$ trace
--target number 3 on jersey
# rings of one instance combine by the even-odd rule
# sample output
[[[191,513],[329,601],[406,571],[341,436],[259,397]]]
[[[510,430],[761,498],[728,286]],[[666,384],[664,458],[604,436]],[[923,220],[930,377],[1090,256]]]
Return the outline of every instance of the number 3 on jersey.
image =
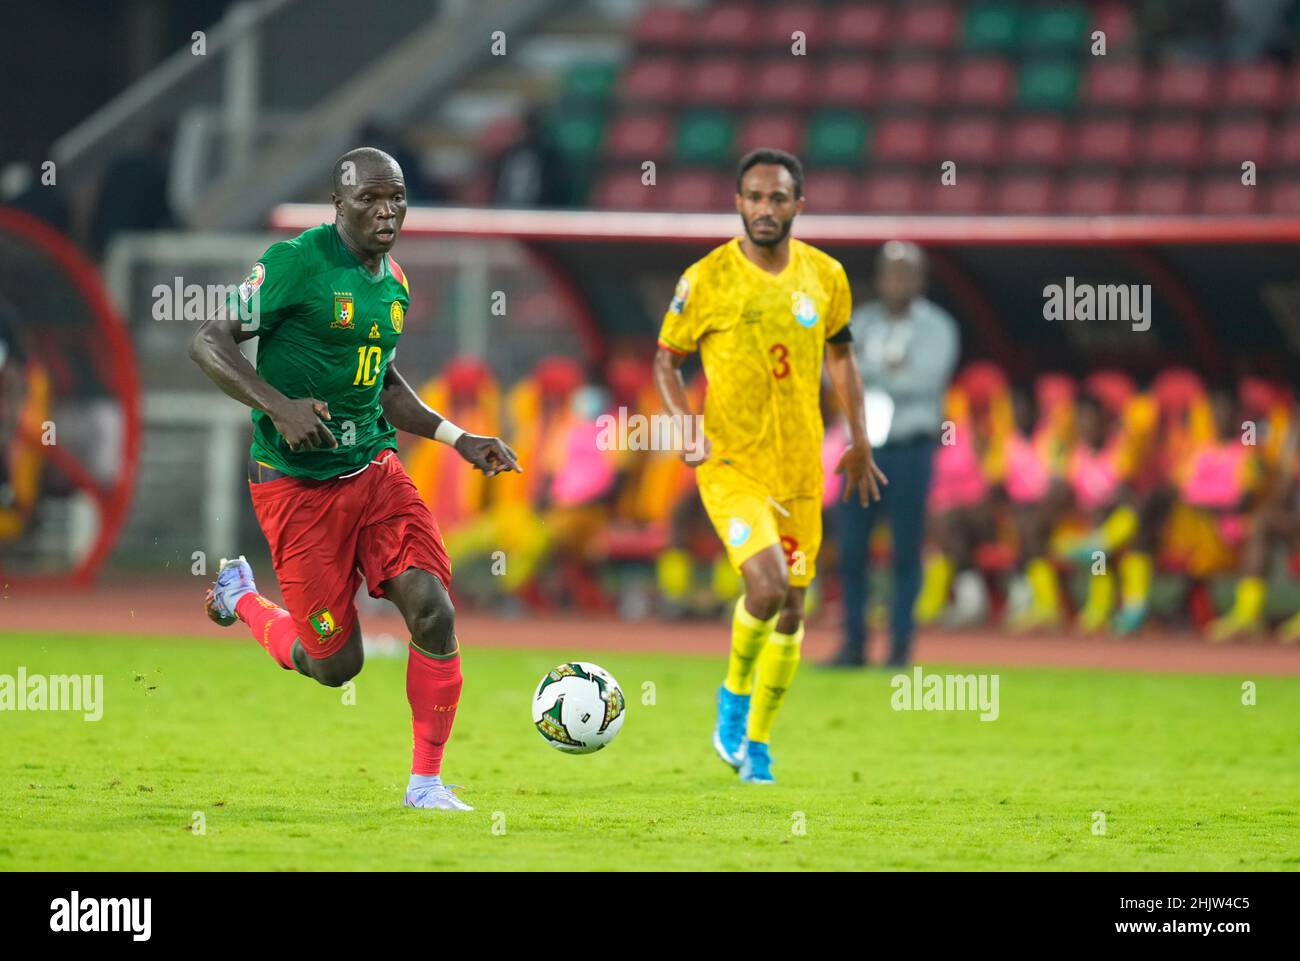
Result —
[[[382,354],[380,346],[358,346],[358,363],[356,376],[354,380],[354,386],[371,386],[375,385]]]
[[[769,348],[769,352],[776,361],[776,366],[771,370],[776,379],[782,379],[790,374],[790,368],[788,360],[789,349],[784,344],[778,343],[773,345]]]

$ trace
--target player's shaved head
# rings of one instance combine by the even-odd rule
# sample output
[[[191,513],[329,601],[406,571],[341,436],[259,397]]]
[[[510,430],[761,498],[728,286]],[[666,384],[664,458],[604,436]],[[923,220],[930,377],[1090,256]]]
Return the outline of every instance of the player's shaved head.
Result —
[[[403,174],[399,164],[392,156],[381,150],[371,147],[358,147],[347,152],[335,161],[333,173],[333,193],[341,196],[344,191],[373,180],[395,180],[404,182]]]

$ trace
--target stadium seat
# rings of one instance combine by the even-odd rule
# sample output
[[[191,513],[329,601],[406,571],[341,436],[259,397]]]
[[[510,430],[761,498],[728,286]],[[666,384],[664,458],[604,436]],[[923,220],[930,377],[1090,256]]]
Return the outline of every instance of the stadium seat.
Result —
[[[1062,166],[1067,158],[1067,135],[1065,122],[1056,115],[1041,116],[1021,116],[1014,121],[1010,133],[1010,146],[1008,159],[1011,163],[1050,166]]]
[[[985,107],[991,109],[1003,109],[1010,103],[1015,83],[1015,77],[1010,61],[996,57],[980,57],[965,60],[958,64],[951,83],[954,101],[963,106]]]
[[[866,119],[859,114],[846,111],[825,111],[814,115],[809,124],[806,150],[809,164],[813,166],[860,166],[868,146],[870,130]]]
[[[969,6],[964,25],[964,47],[971,51],[1013,53],[1018,43],[1021,23],[1017,6],[1008,2],[979,2]]]
[[[1150,165],[1186,168],[1198,167],[1202,158],[1203,140],[1201,124],[1195,119],[1158,120],[1147,127],[1140,149],[1141,160]]]
[[[1267,212],[1276,215],[1288,215],[1293,216],[1300,215],[1300,179],[1289,179],[1281,182],[1269,189],[1266,195],[1267,199]]]
[[[806,107],[812,103],[818,92],[814,77],[813,67],[806,58],[785,56],[754,63],[748,73],[745,94],[746,99],[762,104],[770,104]]]
[[[668,118],[661,114],[629,114],[617,118],[611,125],[605,139],[605,153],[609,158],[646,160],[662,157],[666,145],[671,142],[672,126]]]
[[[638,18],[633,30],[633,40],[640,48],[683,48],[690,45],[698,14],[682,7],[659,4],[647,7]]]
[[[732,115],[722,111],[700,108],[683,113],[679,121],[674,155],[677,161],[685,164],[722,165],[730,162],[734,138],[734,121]]]
[[[644,210],[656,206],[655,191],[659,188],[642,184],[640,170],[628,171],[621,170],[602,175],[591,194],[591,204],[600,209],[627,210]]]
[[[1075,54],[1088,48],[1086,41],[1088,24],[1088,13],[1078,4],[1065,4],[1038,7],[1026,10],[1020,25],[1019,38],[1021,48],[1029,54]]]
[[[805,185],[805,192],[809,211],[819,213],[839,213],[847,211],[852,208],[859,190],[854,177],[845,171],[825,170],[814,169],[807,174]]]
[[[805,130],[803,115],[793,113],[770,113],[764,112],[748,118],[742,125],[738,137],[738,152],[742,154],[761,147],[769,147],[797,154],[802,148]]]
[[[1243,185],[1239,174],[1229,170],[1222,176],[1209,176],[1201,182],[1198,192],[1201,213],[1221,215],[1251,215],[1258,212],[1260,204],[1259,187]]]
[[[956,161],[960,167],[962,163],[991,165],[1001,160],[1003,151],[1000,124],[996,119],[990,116],[957,117],[944,126],[940,132],[938,152],[939,159]]]
[[[1123,182],[1119,176],[1102,174],[1076,176],[1067,181],[1063,193],[1063,212],[1074,215],[1100,216],[1118,214],[1123,207]]]
[[[594,157],[600,149],[605,127],[603,116],[585,111],[576,111],[565,113],[552,119],[548,126],[550,140],[554,147],[571,160],[584,162]]]
[[[1236,110],[1242,109],[1272,111],[1281,106],[1284,90],[1284,77],[1282,68],[1277,63],[1267,62],[1234,64],[1226,70],[1221,106]]]
[[[678,211],[701,212],[718,212],[733,209],[734,181],[730,175],[710,170],[694,170],[677,168],[659,176],[655,196],[663,198],[662,203],[655,203],[656,208]]]
[[[804,35],[807,49],[825,49],[829,36],[824,9],[812,3],[799,3],[775,8],[764,17],[765,22],[762,39],[767,46],[784,48],[789,53],[794,42],[793,36],[797,31]]]
[[[1300,167],[1300,120],[1293,119],[1289,121],[1282,127],[1277,136],[1275,146],[1275,162],[1282,167],[1295,168]]]
[[[1018,103],[1022,108],[1061,111],[1071,110],[1078,102],[1079,68],[1073,63],[1057,59],[1025,63],[1020,70],[1018,93]]]
[[[919,164],[930,162],[934,156],[934,126],[928,118],[921,116],[889,117],[881,121],[873,141],[873,156],[876,161],[884,163]]]
[[[874,106],[879,98],[881,85],[880,74],[874,64],[865,61],[843,59],[830,61],[822,70],[816,80],[817,100],[829,107],[846,107],[861,108]]]
[[[1133,187],[1133,209],[1139,213],[1161,215],[1184,215],[1190,211],[1191,197],[1188,177],[1181,175],[1161,175],[1142,177]]]
[[[684,103],[697,106],[717,106],[733,109],[740,106],[752,94],[749,78],[753,66],[747,61],[734,57],[706,57],[691,67],[687,72],[681,93],[681,99]]]
[[[1107,56],[1130,49],[1133,45],[1135,34],[1132,12],[1124,2],[1109,2],[1099,4],[1093,12],[1092,31],[1100,31],[1105,34]],[[1089,37],[1089,50],[1092,42]]]
[[[1234,168],[1240,173],[1241,164],[1245,161],[1254,161],[1258,168],[1271,166],[1273,158],[1273,137],[1270,123],[1264,117],[1247,117],[1225,120],[1215,125],[1210,135],[1209,157],[1213,163]]]
[[[1110,167],[1129,166],[1134,162],[1137,150],[1137,136],[1134,122],[1129,116],[1104,119],[1085,119],[1078,128],[1073,154],[1074,159],[1081,164],[1092,164]]]
[[[885,48],[892,43],[893,10],[886,4],[879,2],[864,3],[856,2],[846,2],[828,13],[828,43],[837,47],[859,50],[876,50]]]
[[[1084,81],[1083,101],[1090,108],[1107,108],[1131,111],[1142,109],[1146,105],[1149,86],[1148,73],[1139,61],[1104,62],[1093,63],[1087,71]]]
[[[604,62],[592,62],[590,63],[578,63],[566,71],[562,80],[561,95],[562,101],[569,103],[603,102],[612,94],[618,82],[619,68],[615,64]]]
[[[902,49],[933,50],[946,50],[953,45],[957,31],[958,17],[953,5],[942,0],[928,0],[915,4],[904,5],[898,17],[894,30],[896,41]]]
[[[890,65],[885,76],[885,101],[891,106],[918,107],[938,107],[950,94],[949,86],[945,81],[944,63],[939,59],[927,58],[915,60],[904,60]]]
[[[929,193],[929,210],[934,213],[949,214],[970,214],[986,212],[988,208],[988,188],[986,178],[979,172],[958,172],[956,184],[946,186],[936,181]]]
[[[1214,69],[1209,64],[1194,62],[1178,61],[1164,64],[1156,70],[1152,102],[1155,107],[1198,110],[1205,109],[1211,105],[1214,88]]]
[[[867,177],[862,187],[863,209],[871,213],[892,214],[911,214],[922,210],[923,195],[921,177],[911,173],[876,173]]]
[[[750,4],[738,2],[722,2],[707,8],[701,17],[697,15],[694,31],[696,45],[733,51],[755,45],[759,41],[760,11]]]
[[[628,104],[664,104],[678,101],[683,89],[686,73],[683,63],[679,60],[671,57],[656,56],[636,60],[625,71],[618,86],[618,93],[622,102]]]
[[[994,200],[994,208],[1000,213],[1011,215],[1046,215],[1054,211],[1056,199],[1056,184],[1049,174],[1012,174],[1004,177],[997,188]]]

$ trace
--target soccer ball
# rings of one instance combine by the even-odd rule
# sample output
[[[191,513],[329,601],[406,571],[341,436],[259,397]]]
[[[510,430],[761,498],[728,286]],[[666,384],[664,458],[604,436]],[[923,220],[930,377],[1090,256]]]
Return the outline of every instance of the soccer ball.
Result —
[[[572,754],[587,754],[600,750],[610,743],[620,730],[626,713],[623,692],[614,677],[597,665],[585,662],[567,662],[546,673],[538,686],[532,702],[532,716],[535,727],[548,744],[560,751]]]

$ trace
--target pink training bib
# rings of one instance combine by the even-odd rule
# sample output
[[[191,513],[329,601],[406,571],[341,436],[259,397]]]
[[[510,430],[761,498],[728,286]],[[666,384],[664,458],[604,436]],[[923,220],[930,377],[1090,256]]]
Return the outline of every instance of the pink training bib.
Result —
[[[1113,464],[1112,445],[1108,445],[1099,452],[1095,452],[1083,445],[1078,445],[1071,458],[1070,481],[1077,504],[1082,510],[1093,510],[1110,505],[1113,501],[1120,484],[1120,480]]]
[[[933,477],[928,499],[929,509],[942,510],[978,504],[986,497],[988,486],[977,457],[973,444],[963,441],[949,445],[941,444],[937,449],[933,465]],[[969,430],[958,430],[955,435],[962,437],[969,434]]]
[[[582,421],[571,428],[565,440],[565,463],[556,473],[552,481],[553,502],[557,506],[577,506],[595,500],[612,489],[615,481],[615,469],[607,452],[600,449],[598,439],[602,429],[593,421]]]
[[[1182,491],[1185,501],[1192,506],[1220,510],[1231,509],[1239,504],[1244,492],[1245,462],[1250,453],[1242,444],[1234,443],[1209,446],[1199,450],[1192,456],[1189,474]]]
[[[1012,435],[1009,446],[1006,475],[1004,485],[1010,499],[1017,503],[1033,503],[1042,499],[1048,491],[1051,481],[1050,470],[1031,440],[1017,433]]]

